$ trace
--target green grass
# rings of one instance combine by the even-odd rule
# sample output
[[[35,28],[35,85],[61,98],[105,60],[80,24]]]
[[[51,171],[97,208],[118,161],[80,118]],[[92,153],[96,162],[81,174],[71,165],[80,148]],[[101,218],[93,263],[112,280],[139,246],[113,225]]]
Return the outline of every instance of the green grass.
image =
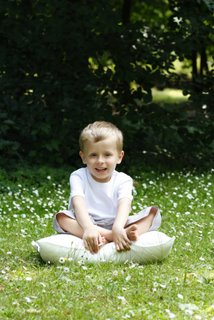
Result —
[[[146,205],[157,204],[161,209],[163,220],[160,230],[170,236],[176,236],[176,240],[172,251],[168,258],[161,263],[142,265],[132,264],[116,265],[109,263],[92,265],[72,262],[68,264],[58,265],[49,265],[42,262],[38,254],[31,246],[31,241],[53,234],[52,221],[54,212],[66,207],[69,193],[68,179],[69,170],[34,169],[34,170],[10,172],[8,177],[5,171],[0,171],[0,244],[0,320],[21,319],[27,320],[46,319],[62,320],[66,319],[98,319],[102,320],[131,319],[194,319],[199,320],[214,319],[214,292],[213,287],[214,281],[213,258],[214,243],[213,234],[214,206],[213,177],[214,169],[204,173],[194,172],[149,172],[139,173],[134,176],[136,189],[133,210],[137,211]]]
[[[176,104],[183,103],[188,101],[188,96],[184,96],[181,89],[173,89],[167,88],[163,90],[159,90],[155,88],[153,88],[152,91],[153,98],[153,102],[159,104]]]

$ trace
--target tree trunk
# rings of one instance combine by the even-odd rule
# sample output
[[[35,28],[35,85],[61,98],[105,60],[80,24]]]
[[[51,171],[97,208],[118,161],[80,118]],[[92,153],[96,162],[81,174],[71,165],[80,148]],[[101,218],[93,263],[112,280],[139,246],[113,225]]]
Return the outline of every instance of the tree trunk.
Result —
[[[128,24],[130,22],[130,18],[131,10],[132,0],[125,0],[123,1],[122,14],[122,21],[124,25]]]
[[[194,83],[196,79],[198,74],[197,69],[197,53],[194,49],[192,52],[192,80]]]
[[[207,72],[208,70],[207,58],[206,49],[204,47],[201,49],[200,56],[200,75],[203,76],[203,71]]]

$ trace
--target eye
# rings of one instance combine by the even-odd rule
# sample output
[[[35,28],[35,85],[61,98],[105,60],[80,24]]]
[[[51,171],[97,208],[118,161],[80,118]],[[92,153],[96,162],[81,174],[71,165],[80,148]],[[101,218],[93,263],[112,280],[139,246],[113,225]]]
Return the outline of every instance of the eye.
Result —
[[[105,156],[108,157],[112,156],[112,154],[110,153],[106,153]]]
[[[96,157],[98,155],[96,153],[92,153],[88,156],[91,157]]]

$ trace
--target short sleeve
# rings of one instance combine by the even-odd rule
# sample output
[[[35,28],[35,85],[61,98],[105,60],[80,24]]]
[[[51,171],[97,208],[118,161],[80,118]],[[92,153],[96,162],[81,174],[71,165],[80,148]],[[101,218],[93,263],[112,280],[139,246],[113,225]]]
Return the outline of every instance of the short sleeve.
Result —
[[[133,188],[133,182],[132,178],[125,174],[123,174],[123,175],[120,180],[121,180],[118,189],[118,200],[122,199],[123,198],[129,198],[131,201],[133,198],[132,194]]]
[[[70,209],[72,208],[72,204],[71,201],[74,196],[80,196],[84,197],[85,196],[84,191],[84,178],[82,174],[80,172],[76,171],[70,175],[69,184],[70,182],[70,193],[68,209]]]

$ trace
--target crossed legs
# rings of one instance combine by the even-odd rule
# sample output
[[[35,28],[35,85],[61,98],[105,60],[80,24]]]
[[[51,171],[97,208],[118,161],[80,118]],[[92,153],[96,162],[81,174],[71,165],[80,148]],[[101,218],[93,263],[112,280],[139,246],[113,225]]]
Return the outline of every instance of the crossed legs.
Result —
[[[125,228],[128,238],[132,241],[136,241],[140,235],[146,232],[150,229],[151,226],[158,209],[156,207],[152,207],[149,213],[149,215],[126,227]],[[84,237],[83,236],[83,231],[81,227],[77,221],[67,216],[63,213],[59,213],[57,216],[57,221],[60,227],[65,231],[71,234],[80,238]],[[103,236],[107,243],[108,242],[112,242],[113,240],[112,231],[98,226],[96,226],[101,235]]]

